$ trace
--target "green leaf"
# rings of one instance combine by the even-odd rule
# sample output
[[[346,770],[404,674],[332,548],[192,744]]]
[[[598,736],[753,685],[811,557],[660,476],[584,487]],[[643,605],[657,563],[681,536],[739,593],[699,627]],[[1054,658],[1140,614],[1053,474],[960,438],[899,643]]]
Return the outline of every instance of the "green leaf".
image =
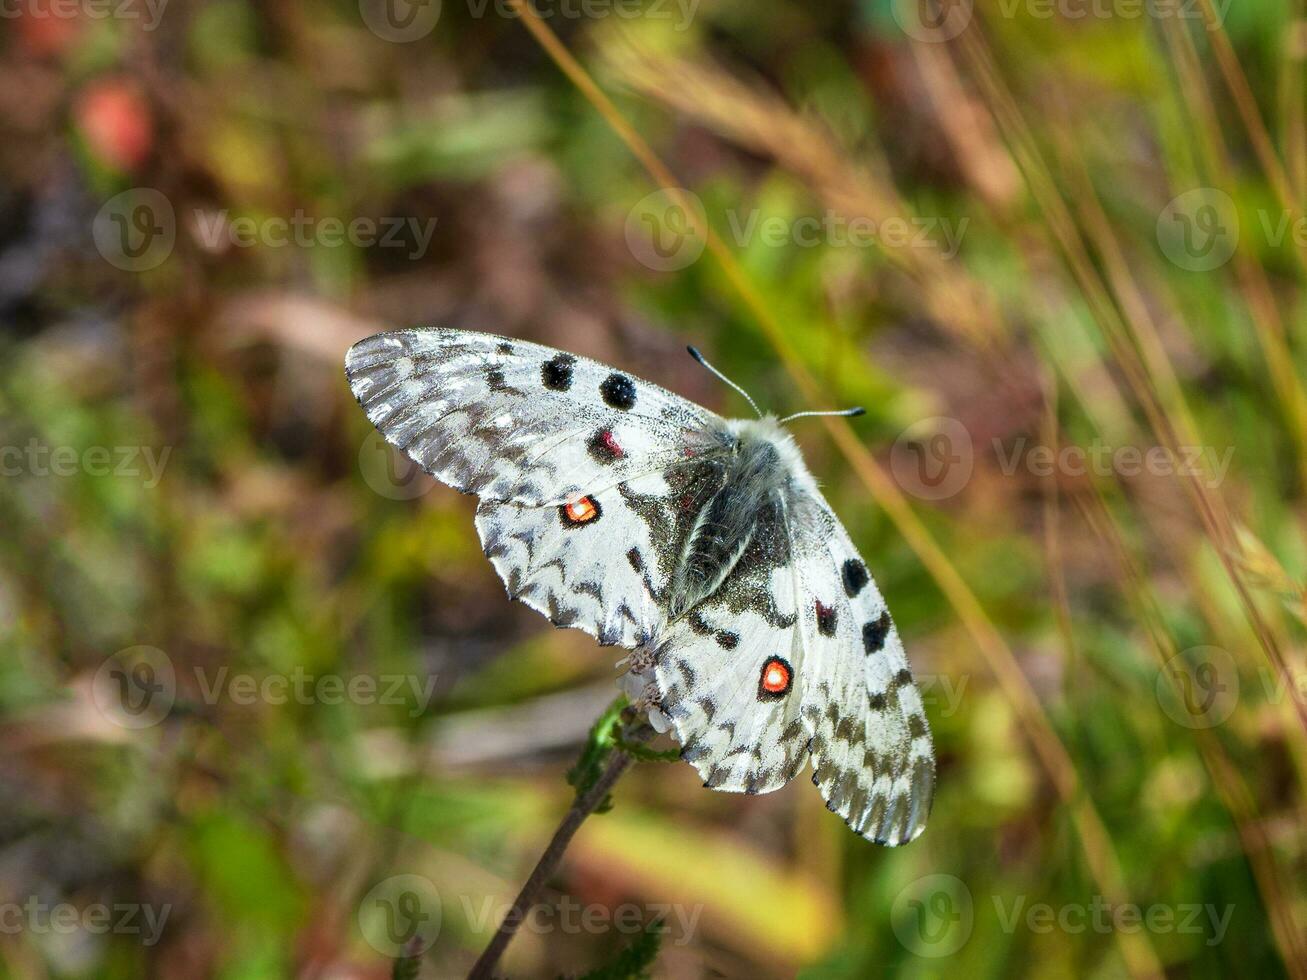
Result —
[[[617,747],[618,733],[621,713],[627,706],[626,697],[619,695],[599,717],[590,731],[586,744],[577,761],[567,775],[568,784],[575,788],[577,797],[582,797],[593,787],[602,774],[612,752]],[[609,796],[593,812],[600,813],[607,812],[612,806]]]

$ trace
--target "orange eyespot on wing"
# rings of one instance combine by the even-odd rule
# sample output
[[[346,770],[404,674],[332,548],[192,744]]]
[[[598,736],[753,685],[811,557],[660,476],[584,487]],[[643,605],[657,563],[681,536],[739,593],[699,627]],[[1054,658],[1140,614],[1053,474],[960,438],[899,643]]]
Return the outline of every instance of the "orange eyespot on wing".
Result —
[[[762,701],[778,700],[788,694],[793,685],[793,670],[790,664],[782,658],[774,656],[767,659],[762,668],[759,680],[758,699]]]
[[[559,511],[561,519],[565,527],[576,527],[596,521],[602,514],[602,510],[596,500],[589,496],[584,496],[560,506]]]

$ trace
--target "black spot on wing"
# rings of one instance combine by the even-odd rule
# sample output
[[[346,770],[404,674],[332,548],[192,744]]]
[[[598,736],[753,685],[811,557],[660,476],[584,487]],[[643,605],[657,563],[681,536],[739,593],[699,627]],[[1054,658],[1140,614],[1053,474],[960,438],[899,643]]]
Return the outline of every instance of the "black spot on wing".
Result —
[[[891,622],[888,611],[884,611],[879,618],[863,625],[862,632],[864,647],[867,654],[874,654],[882,649],[890,628]]]
[[[870,578],[865,565],[859,559],[847,559],[842,566],[842,577],[845,590],[848,597],[852,598],[857,596],[867,584]]]
[[[496,350],[499,354],[506,355],[511,355],[514,349],[512,344],[507,342],[501,342],[496,346]]]
[[[622,374],[615,372],[606,377],[600,386],[600,392],[605,403],[614,408],[622,410],[628,410],[634,406],[636,401],[636,389],[632,379]]]
[[[722,630],[715,633],[715,640],[723,649],[732,650],[736,648],[740,640],[739,634],[730,631]]]
[[[836,610],[823,604],[820,600],[816,600],[815,605],[818,630],[823,636],[832,637],[836,636],[837,618]]]
[[[576,359],[572,354],[560,353],[542,364],[542,382],[546,388],[556,391],[568,391],[572,385],[573,379],[573,369]]]

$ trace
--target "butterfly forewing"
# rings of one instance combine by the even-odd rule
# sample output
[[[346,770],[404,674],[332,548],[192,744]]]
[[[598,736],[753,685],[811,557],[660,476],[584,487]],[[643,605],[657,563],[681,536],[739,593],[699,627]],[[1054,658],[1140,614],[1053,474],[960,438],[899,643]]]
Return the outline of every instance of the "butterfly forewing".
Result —
[[[595,362],[531,343],[465,331],[430,329],[379,334],[357,343],[346,356],[346,373],[352,389],[369,418],[385,437],[431,474],[456,489],[486,498],[536,506],[556,504],[662,467],[681,458],[689,433],[704,431],[716,416],[666,391]]]

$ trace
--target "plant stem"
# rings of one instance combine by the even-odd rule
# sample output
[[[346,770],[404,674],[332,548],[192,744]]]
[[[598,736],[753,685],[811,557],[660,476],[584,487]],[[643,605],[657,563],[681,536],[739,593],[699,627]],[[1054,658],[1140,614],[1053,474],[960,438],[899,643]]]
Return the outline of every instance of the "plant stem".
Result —
[[[507,945],[537,899],[539,892],[556,870],[572,838],[582,823],[607,797],[613,786],[633,761],[633,757],[620,749],[614,749],[601,776],[585,794],[578,796],[555,832],[549,844],[534,868],[489,944],[474,965],[468,976],[468,980],[491,980],[493,970]]]

